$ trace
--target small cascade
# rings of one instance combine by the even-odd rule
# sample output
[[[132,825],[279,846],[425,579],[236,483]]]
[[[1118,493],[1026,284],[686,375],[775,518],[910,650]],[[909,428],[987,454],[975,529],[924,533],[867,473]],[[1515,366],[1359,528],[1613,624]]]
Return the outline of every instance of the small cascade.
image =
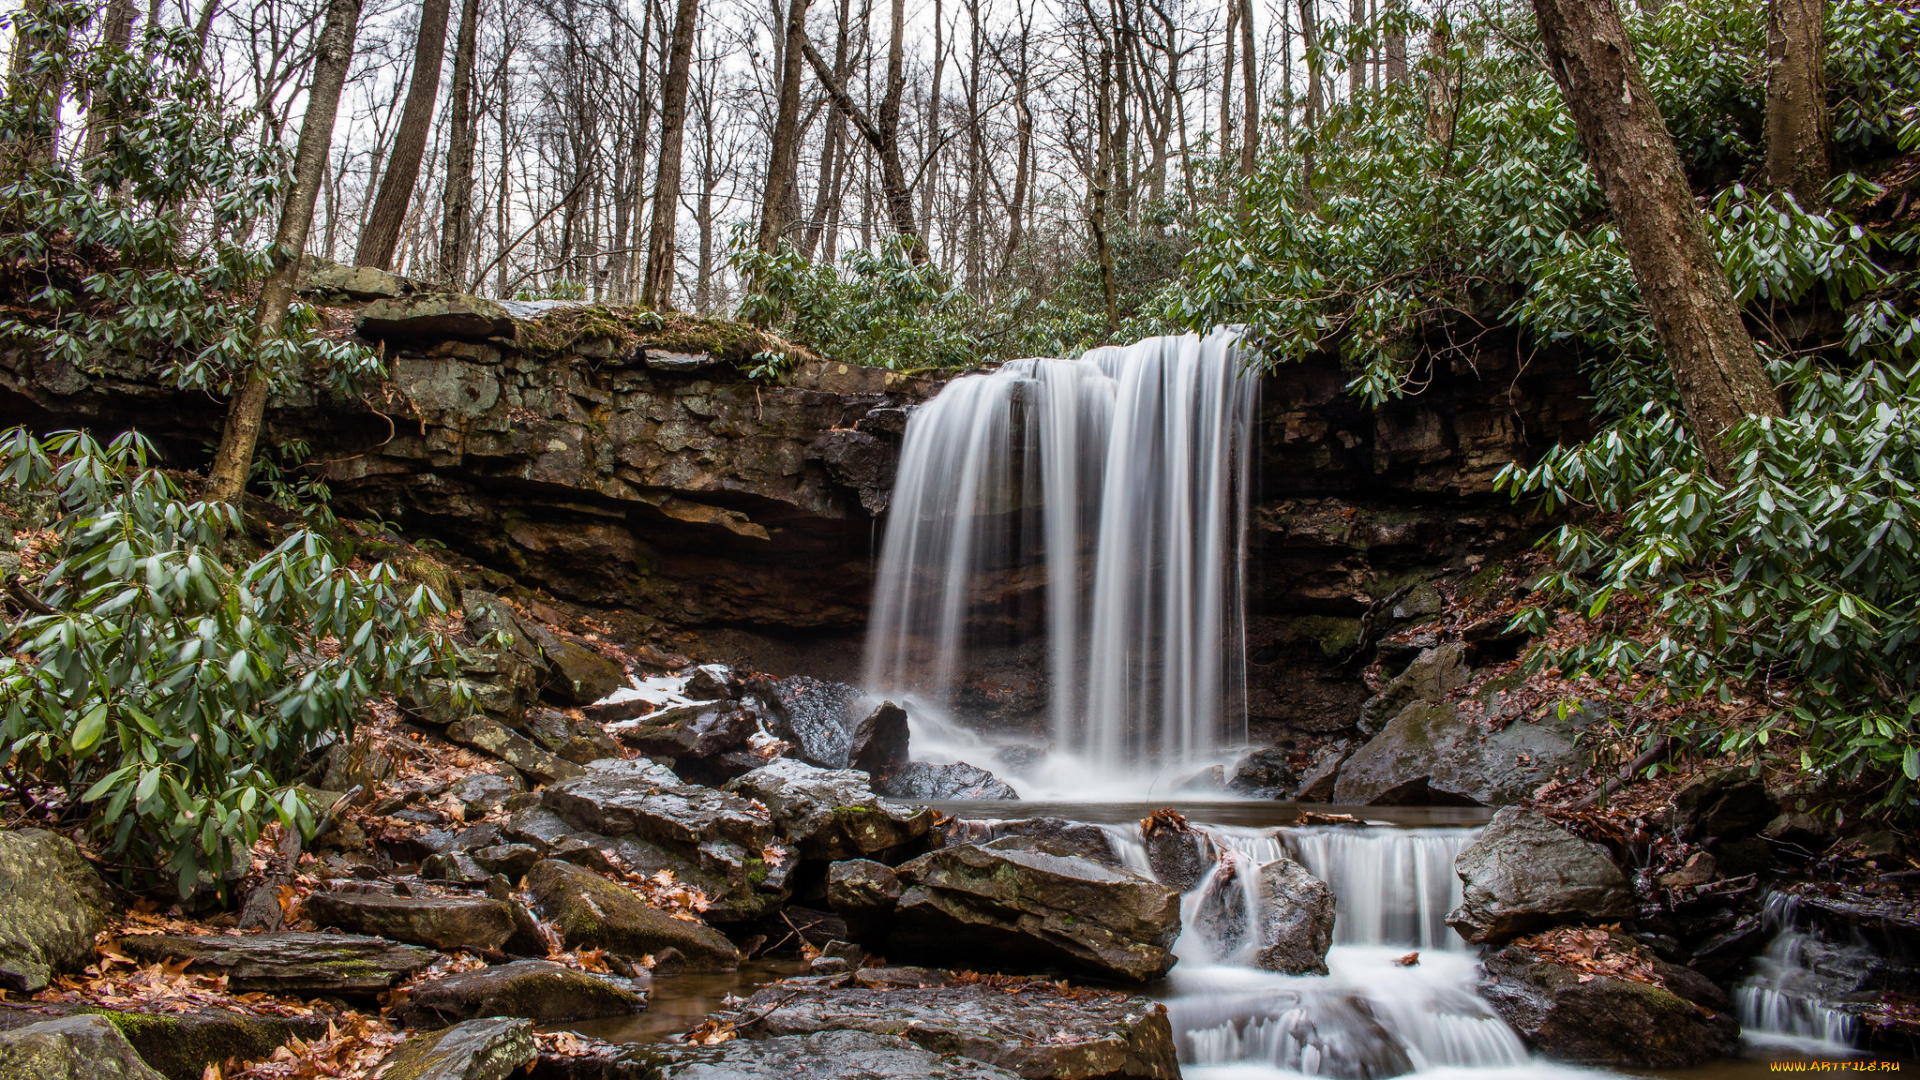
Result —
[[[1418,949],[1466,950],[1466,943],[1445,924],[1446,915],[1462,901],[1461,884],[1453,868],[1456,857],[1471,843],[1479,830],[1466,828],[1406,830],[1329,826],[1284,830],[1286,842],[1297,861],[1330,886],[1338,900],[1334,943],[1338,945],[1405,945]]]
[[[1785,892],[1768,895],[1763,913],[1764,925],[1776,933],[1762,955],[1754,959],[1754,973],[1735,990],[1735,1004],[1744,1033],[1753,1040],[1811,1044],[1812,1048],[1851,1048],[1859,1037],[1859,1019],[1840,1004],[1846,996],[1859,990],[1861,981],[1874,965],[1873,952],[1862,943],[1835,944],[1801,915],[1799,898]]]
[[[974,671],[995,648],[1043,633],[1051,738],[1059,753],[1111,776],[1143,772],[1141,762],[1191,763],[1244,740],[1242,582],[1256,379],[1245,371],[1234,330],[1094,350],[1078,361],[1038,359],[1009,362],[992,373],[957,378],[912,416],[907,428],[877,574],[868,643],[866,686],[872,692],[912,701],[920,713],[964,714]]]

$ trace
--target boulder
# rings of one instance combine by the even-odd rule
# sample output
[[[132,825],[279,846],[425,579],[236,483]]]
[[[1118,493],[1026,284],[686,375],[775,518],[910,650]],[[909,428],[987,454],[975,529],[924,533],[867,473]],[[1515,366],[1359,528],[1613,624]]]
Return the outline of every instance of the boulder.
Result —
[[[569,711],[547,708],[536,708],[528,710],[521,730],[539,746],[574,764],[585,765],[597,759],[620,757],[620,745],[606,732],[603,725],[588,720],[577,710]]]
[[[986,770],[963,762],[941,764],[910,762],[879,777],[875,787],[888,797],[916,801],[955,800],[1016,800],[1020,797],[1013,788]]]
[[[507,1080],[538,1057],[531,1022],[525,1019],[490,1018],[472,1020],[433,1032],[413,1036],[383,1059],[374,1072],[384,1080]]]
[[[547,1023],[629,1015],[646,1009],[646,996],[625,980],[601,977],[545,960],[529,959],[457,974],[412,985],[396,1011],[408,1028],[435,1028],[482,1017],[516,1017]]]
[[[863,944],[877,945],[884,942],[891,927],[893,913],[904,890],[893,870],[883,864],[868,860],[857,859],[835,862],[828,869],[826,896],[828,904],[845,922],[853,939]]]
[[[1667,986],[1584,971],[1542,958],[1518,944],[1501,949],[1484,960],[1479,990],[1497,1013],[1537,1052],[1550,1059],[1574,1064],[1640,1068],[1685,1068],[1735,1054],[1739,1044],[1739,1025],[1726,1010],[1725,996],[1702,976],[1648,958]]]
[[[1363,705],[1356,725],[1363,734],[1373,735],[1414,702],[1444,703],[1452,691],[1465,683],[1469,675],[1466,658],[1467,646],[1461,642],[1454,642],[1424,650],[1399,674]]]
[[[791,862],[770,869],[761,854],[740,865],[736,884],[726,873],[707,870],[698,859],[631,835],[613,837],[575,828],[546,806],[534,806],[515,811],[504,831],[509,839],[534,850],[536,857],[528,862],[527,869],[541,857],[550,857],[610,873],[617,868],[650,877],[662,871],[671,872],[678,881],[701,890],[712,902],[706,917],[719,923],[755,919],[787,896],[786,879],[792,868]]]
[[[1459,854],[1454,867],[1463,884],[1463,903],[1448,915],[1448,924],[1470,942],[1498,944],[1525,932],[1561,923],[1603,922],[1633,915],[1634,897],[1626,879],[1604,847],[1574,835],[1543,815],[1529,810],[1506,808],[1498,812],[1475,841]]]
[[[1703,773],[1682,786],[1673,796],[1673,822],[1685,839],[1730,841],[1750,837],[1762,831],[1780,812],[1780,805],[1769,792],[1761,779],[1751,776],[1746,769],[1728,768]]]
[[[414,284],[407,279],[379,268],[345,265],[311,255],[303,256],[298,279],[298,290],[301,295],[314,297],[322,301],[341,301],[362,302],[403,297],[414,292]]]
[[[740,692],[731,667],[719,664],[699,665],[688,678],[682,690],[683,696],[694,701],[714,701],[738,697]]]
[[[109,1018],[96,1015],[78,1015],[40,1022],[0,1033],[0,1076],[25,1080],[167,1080],[163,1075],[146,1064]]]
[[[541,857],[540,850],[530,845],[513,843],[506,843],[477,848],[468,853],[472,860],[481,868],[491,874],[501,874],[514,882],[523,877]]]
[[[316,925],[337,927],[351,932],[421,945],[438,950],[470,949],[483,952],[497,951],[514,931],[512,912],[505,901],[469,896],[403,896],[374,893],[332,891],[313,893],[306,898],[304,910]]]
[[[1300,778],[1287,750],[1276,748],[1264,748],[1248,752],[1236,761],[1226,785],[1229,791],[1252,798],[1278,799],[1287,797]]]
[[[858,1031],[825,1031],[810,1035],[731,1040],[709,1048],[657,1043],[630,1053],[630,1058],[649,1080],[932,1080],[1014,1080],[1019,1075],[961,1055],[930,1052],[899,1036]]]
[[[758,729],[762,714],[756,702],[721,699],[665,708],[646,715],[609,725],[607,731],[618,742],[648,755],[678,758],[705,758],[742,745]]]
[[[624,666],[584,643],[528,623],[529,631],[540,648],[548,674],[543,683],[546,689],[561,701],[570,705],[590,705],[608,696],[618,689],[628,685],[628,676]]]
[[[739,966],[740,954],[726,937],[700,921],[677,918],[652,906],[630,890],[584,868],[556,860],[542,860],[528,874],[525,880],[540,913],[555,924],[568,948],[601,948],[618,956],[636,959],[672,948],[684,956],[691,971],[733,971]]]
[[[910,809],[882,800],[869,787],[867,774],[853,770],[827,770],[784,757],[726,783],[724,790],[757,801],[768,808],[778,829],[807,857],[829,860],[870,856],[925,836],[931,825],[932,812],[926,808]]]
[[[1581,732],[1598,721],[1596,713],[1586,709],[1571,710],[1563,717],[1553,709],[1537,720],[1518,720],[1495,732],[1482,723],[1462,718],[1451,704],[1415,700],[1391,719],[1379,733],[1340,764],[1332,801],[1352,805],[1505,805],[1521,801],[1563,769],[1575,774],[1591,765],[1591,751],[1580,741]]]
[[[1017,994],[978,983],[953,982],[919,985],[920,980],[869,986],[850,976],[773,983],[756,991],[732,1016],[762,1018],[753,1025],[752,1033],[778,1037],[830,1031],[861,1031],[900,1036],[933,1053],[962,1055],[1024,1077],[1079,1080],[1131,1078],[1174,1080],[1180,1075],[1171,1028],[1164,1007],[1138,995],[1076,987],[1065,991],[1038,981],[1019,986]]]
[[[853,727],[850,744],[850,767],[877,776],[908,764],[910,735],[908,715],[903,708],[890,701],[884,701]]]
[[[905,890],[896,909],[889,955],[904,959],[949,960],[971,966],[1020,971],[1054,968],[1128,981],[1148,981],[1165,974],[1175,963],[1171,947],[1180,930],[1179,893],[1147,878],[1076,856],[1042,841],[1012,836],[984,844],[966,844],[934,851],[897,868]]]
[[[1339,740],[1323,746],[1316,752],[1303,771],[1290,797],[1298,802],[1325,803],[1334,801],[1341,767],[1350,755],[1350,746],[1345,740]]]
[[[828,682],[804,676],[793,676],[783,679],[756,678],[745,681],[746,688],[761,698],[773,711],[772,734],[793,745],[795,757],[823,768],[842,769],[849,767],[853,746],[852,730],[856,721],[852,710],[863,695],[858,689],[843,683]]]
[[[417,296],[379,299],[368,304],[355,319],[355,331],[365,339],[376,341],[430,341],[450,339],[466,341],[483,341],[491,337],[512,336],[513,322],[506,309],[494,301],[468,295],[437,293]]]
[[[434,951],[372,937],[287,931],[245,936],[130,935],[120,939],[121,950],[142,964],[187,960],[191,969],[225,972],[229,987],[236,992],[265,992],[309,997],[327,995],[361,996],[379,994],[401,979],[423,970],[437,958]]]
[[[1181,893],[1191,890],[1212,868],[1212,847],[1202,834],[1186,826],[1183,821],[1178,824],[1166,824],[1155,816],[1142,831],[1149,864],[1157,881]]]
[[[571,826],[609,836],[632,835],[705,862],[714,858],[730,866],[741,864],[749,855],[755,856],[775,838],[771,817],[738,795],[684,783],[670,770],[648,762],[611,761],[595,763],[581,777],[550,786],[542,801]]]
[[[1335,915],[1335,899],[1328,885],[1291,859],[1283,857],[1259,867],[1257,885],[1259,900],[1254,967],[1289,975],[1327,975],[1325,958],[1331,944]]]
[[[477,861],[464,851],[450,851],[429,856],[421,861],[418,874],[421,879],[459,886],[469,886],[484,885],[490,880],[491,872],[482,867]]]
[[[0,832],[0,989],[31,994],[45,988],[53,974],[81,969],[94,959],[94,937],[104,927],[112,909],[109,888],[72,842],[52,832],[28,829]]]
[[[566,761],[543,749],[498,721],[488,717],[474,716],[451,723],[446,730],[447,737],[453,741],[482,751],[500,759],[537,783],[548,784],[581,776],[585,771],[582,766]]]

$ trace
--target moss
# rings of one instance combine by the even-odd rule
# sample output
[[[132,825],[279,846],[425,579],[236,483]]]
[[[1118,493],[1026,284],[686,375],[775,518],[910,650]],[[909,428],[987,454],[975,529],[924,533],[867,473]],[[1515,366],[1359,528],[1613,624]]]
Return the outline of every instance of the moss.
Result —
[[[296,1034],[314,1038],[325,1031],[324,1021],[263,1017],[225,1011],[166,1016],[100,1009],[95,1010],[112,1022],[150,1067],[174,1080],[200,1080],[207,1065],[233,1060],[258,1060],[269,1056]]]
[[[756,889],[761,888],[769,876],[769,867],[763,859],[751,857],[745,860],[746,872],[746,879],[749,885]]]
[[[659,314],[636,308],[585,305],[553,311],[538,319],[516,323],[516,343],[530,355],[547,359],[569,351],[582,341],[610,341],[615,356],[641,347],[663,351],[711,355],[739,364],[762,352],[782,352],[795,361],[818,359],[810,350],[750,325],[729,320],[678,313]]]
[[[1323,616],[1304,616],[1285,621],[1280,628],[1281,637],[1291,641],[1308,640],[1314,642],[1328,658],[1337,658],[1349,652],[1359,640],[1362,623],[1358,619]]]

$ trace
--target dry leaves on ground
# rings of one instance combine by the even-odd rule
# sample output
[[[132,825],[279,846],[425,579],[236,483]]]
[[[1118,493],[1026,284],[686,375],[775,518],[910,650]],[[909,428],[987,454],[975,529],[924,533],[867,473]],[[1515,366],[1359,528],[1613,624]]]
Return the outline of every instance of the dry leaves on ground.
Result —
[[[1541,959],[1580,971],[1579,982],[1589,982],[1596,975],[1632,981],[1664,988],[1665,984],[1654,969],[1651,956],[1642,949],[1614,936],[1619,928],[1617,924],[1603,927],[1560,927],[1516,940],[1515,944]]]
[[[371,1080],[382,1059],[406,1038],[404,1033],[394,1031],[378,1019],[349,1011],[331,1022],[326,1036],[309,1042],[296,1037],[265,1060],[252,1063],[228,1071],[216,1080],[312,1080],[323,1077],[339,1080]]]

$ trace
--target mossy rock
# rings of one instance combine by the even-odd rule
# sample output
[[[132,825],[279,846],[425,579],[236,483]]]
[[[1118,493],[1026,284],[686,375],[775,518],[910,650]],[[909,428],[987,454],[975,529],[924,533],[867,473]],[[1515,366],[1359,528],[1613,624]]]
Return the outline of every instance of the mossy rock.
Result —
[[[234,1059],[246,1061],[265,1059],[296,1034],[304,1040],[324,1036],[329,1022],[325,1016],[287,1017],[259,1016],[223,1010],[161,1015],[103,1009],[97,1011],[111,1021],[149,1066],[173,1080],[200,1080],[207,1065]]]
[[[507,1080],[538,1057],[531,1022],[523,1019],[492,1018],[468,1021],[439,1031],[414,1036],[385,1058],[375,1072],[385,1080]]]
[[[543,860],[530,871],[525,880],[542,914],[556,925],[569,948],[601,948],[620,956],[636,958],[674,948],[687,959],[690,971],[730,971],[739,967],[740,954],[726,937],[701,921],[680,919],[650,905],[632,891],[588,869],[556,860]]]
[[[0,832],[0,989],[29,993],[43,989],[55,973],[79,970],[94,957],[93,938],[104,926],[112,906],[109,888],[70,840],[49,831],[28,829]]]
[[[647,999],[626,981],[603,978],[544,960],[523,960],[411,985],[406,1000],[395,1011],[409,1027],[434,1028],[481,1017],[519,1017],[543,1023],[586,1020],[627,1015],[644,1010]]]

